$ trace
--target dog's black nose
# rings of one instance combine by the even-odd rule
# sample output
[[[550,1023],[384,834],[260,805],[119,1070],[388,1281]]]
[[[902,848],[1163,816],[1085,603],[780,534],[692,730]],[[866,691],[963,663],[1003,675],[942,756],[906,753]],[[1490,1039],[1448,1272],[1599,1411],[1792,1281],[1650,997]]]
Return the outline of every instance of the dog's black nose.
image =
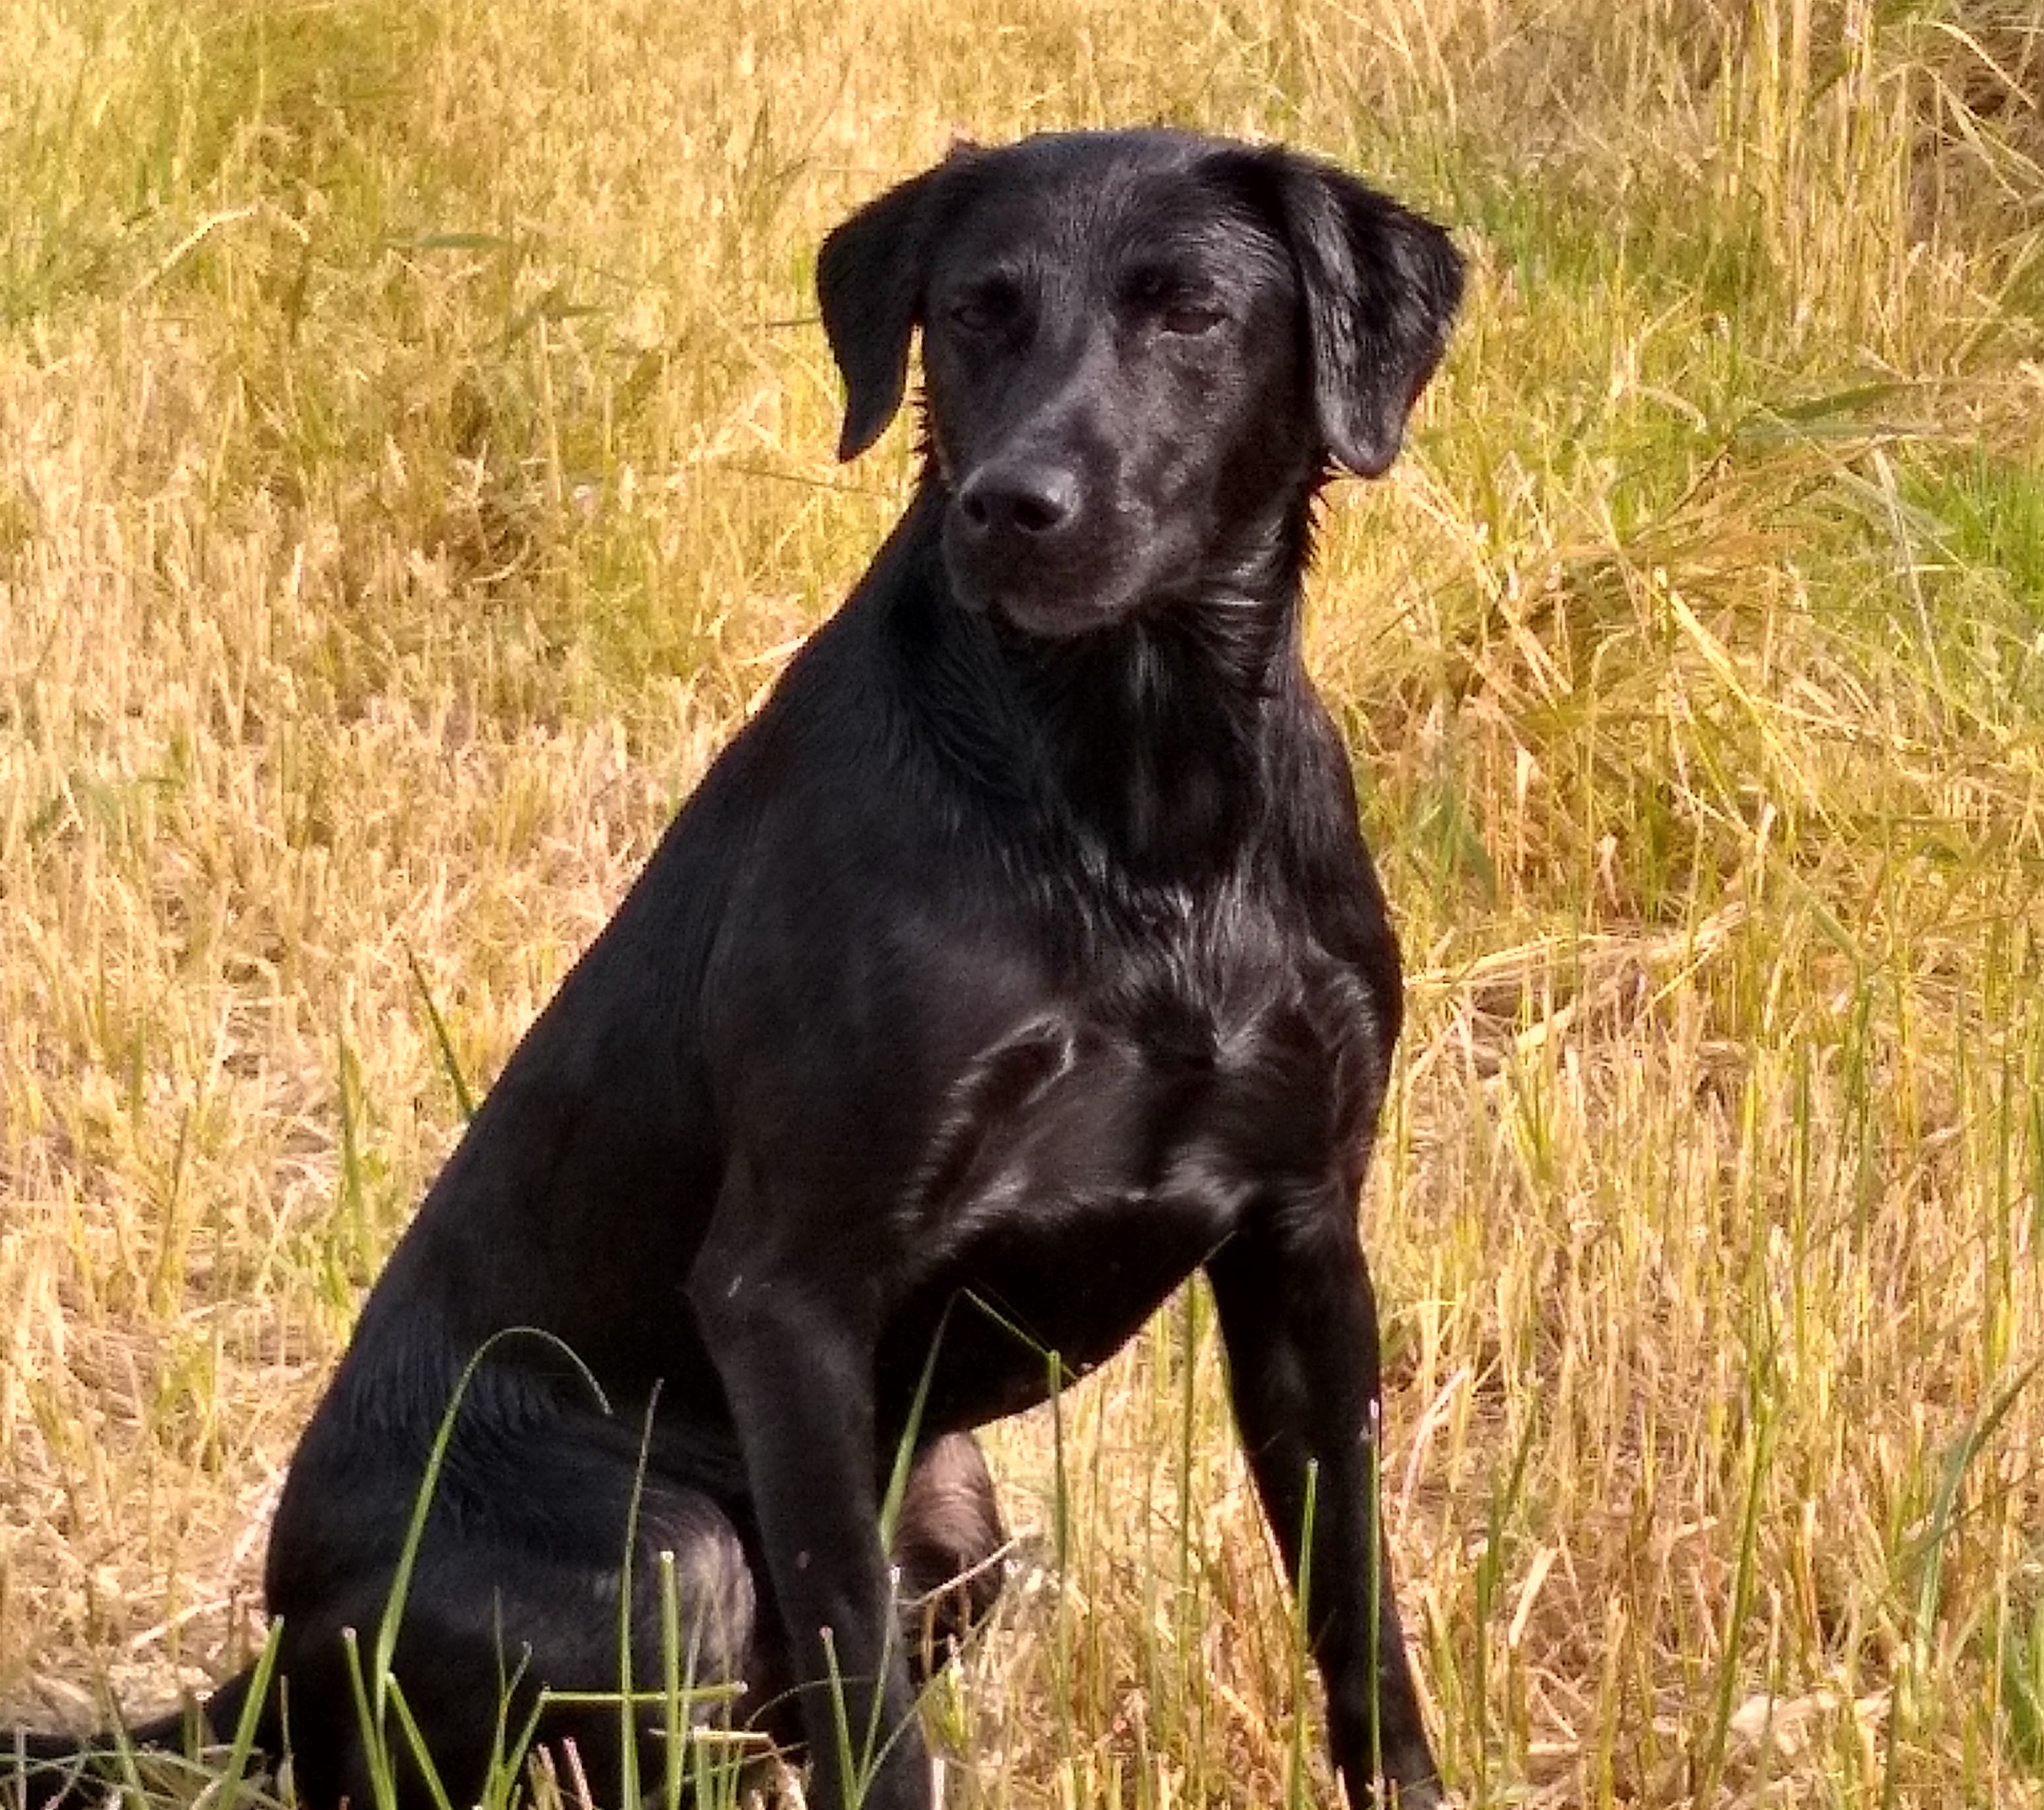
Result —
[[[1080,493],[1078,475],[1068,467],[1047,462],[1006,461],[983,464],[969,475],[957,491],[959,514],[975,536],[1013,535],[1035,539],[1052,536],[1071,524],[1078,513]]]

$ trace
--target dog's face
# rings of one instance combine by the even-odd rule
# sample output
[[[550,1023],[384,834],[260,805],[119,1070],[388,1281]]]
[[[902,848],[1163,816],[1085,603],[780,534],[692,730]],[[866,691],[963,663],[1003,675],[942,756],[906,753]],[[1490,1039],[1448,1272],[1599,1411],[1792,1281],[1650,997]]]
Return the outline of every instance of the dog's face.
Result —
[[[929,458],[947,496],[943,556],[958,597],[1032,635],[1069,637],[1243,581],[1243,566],[1293,524],[1329,464],[1374,476],[1394,456],[1409,408],[1438,361],[1460,290],[1460,263],[1443,233],[1332,167],[1291,155],[1176,132],[1052,135],[994,151],[968,148],[862,209],[825,242],[818,278],[826,328],[848,386],[842,455],[855,456],[883,430],[903,397],[912,328],[923,329]]]

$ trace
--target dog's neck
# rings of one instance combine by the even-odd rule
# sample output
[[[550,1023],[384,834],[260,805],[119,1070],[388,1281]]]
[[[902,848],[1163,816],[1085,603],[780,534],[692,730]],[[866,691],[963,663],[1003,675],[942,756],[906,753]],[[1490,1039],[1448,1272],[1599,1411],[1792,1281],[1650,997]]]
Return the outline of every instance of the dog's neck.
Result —
[[[929,486],[911,513],[922,517],[920,607],[905,612],[900,626],[912,664],[937,682],[912,686],[931,751],[993,809],[1022,813],[1028,834],[1065,838],[1084,868],[1109,884],[1168,887],[1217,877],[1243,859],[1270,803],[1278,726],[1300,708],[1306,682],[1299,645],[1300,586],[1307,551],[1308,498],[1292,499],[1279,517],[1242,536],[1180,591],[1097,633],[1055,640],[1032,636],[959,604],[944,577],[936,535],[943,498]]]

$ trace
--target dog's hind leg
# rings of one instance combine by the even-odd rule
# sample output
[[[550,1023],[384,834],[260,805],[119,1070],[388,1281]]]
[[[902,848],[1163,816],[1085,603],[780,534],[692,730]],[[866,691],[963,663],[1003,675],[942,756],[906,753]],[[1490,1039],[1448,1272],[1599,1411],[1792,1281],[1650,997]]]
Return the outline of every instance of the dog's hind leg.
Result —
[[[368,1675],[396,1564],[392,1553],[336,1586],[329,1576],[305,1613],[289,1606],[294,1561],[311,1570],[323,1555],[298,1545],[309,1529],[294,1528],[286,1556],[279,1707],[298,1800],[313,1810],[379,1801],[378,1775],[393,1780],[405,1810],[424,1810],[436,1799],[426,1768],[454,1804],[480,1801],[491,1775],[518,1762],[526,1748],[547,1750],[570,1799],[586,1788],[596,1804],[623,1804],[635,1771],[640,1794],[658,1801],[673,1764],[691,1769],[694,1760],[676,1745],[694,1731],[728,1720],[753,1659],[756,1615],[751,1568],[736,1525],[705,1494],[639,1468],[608,1439],[582,1444],[556,1426],[544,1438],[469,1453],[444,1477],[407,1584],[387,1684]],[[384,1707],[381,1730],[364,1727],[363,1697]]]
[[[912,1674],[919,1685],[939,1668],[993,1610],[1004,1583],[1008,1538],[983,1453],[971,1434],[959,1432],[936,1439],[917,1455],[906,1483],[890,1548]]]

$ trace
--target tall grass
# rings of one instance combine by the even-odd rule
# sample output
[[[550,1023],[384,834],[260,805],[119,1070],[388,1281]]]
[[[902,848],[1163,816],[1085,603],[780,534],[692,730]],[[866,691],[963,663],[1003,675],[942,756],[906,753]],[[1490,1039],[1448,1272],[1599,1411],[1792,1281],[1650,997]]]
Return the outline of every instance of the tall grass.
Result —
[[[1220,6],[591,0],[21,0],[0,17],[0,1705],[38,1720],[150,1705],[256,1647],[263,1521],[292,1440],[367,1283],[463,1117],[718,744],[866,560],[911,481],[906,431],[849,470],[830,463],[837,393],[806,285],[817,237],[851,203],[966,136],[1137,118],[1289,139],[1354,163],[1456,225],[1475,270],[1466,322],[1395,477],[1333,500],[1312,600],[1312,661],[1347,734],[1411,965],[1412,1022],[1366,1216],[1391,1343],[1386,1481],[1393,1550],[1444,1763],[1472,1804],[2044,1802],[2044,41],[2036,9],[2005,0],[1248,0]],[[962,1805],[1292,1802],[1327,1793],[1284,1590],[1227,1428],[1211,1312],[1194,1293],[1104,1374],[994,1440],[1010,1512],[1032,1543],[1001,1622],[932,1712]]]

